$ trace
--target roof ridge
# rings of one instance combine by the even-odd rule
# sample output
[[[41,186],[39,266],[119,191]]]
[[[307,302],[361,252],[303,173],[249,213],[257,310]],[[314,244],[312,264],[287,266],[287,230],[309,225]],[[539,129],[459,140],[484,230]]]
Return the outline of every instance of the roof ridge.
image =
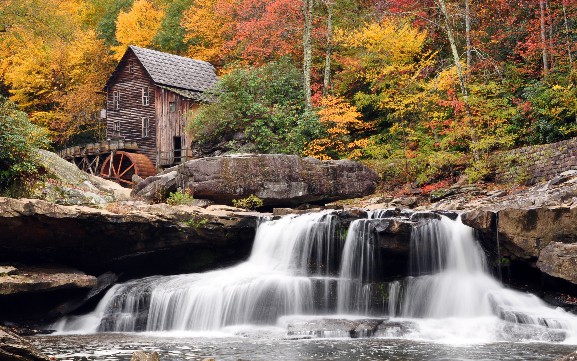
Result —
[[[192,58],[174,54],[153,49],[145,48],[134,45],[129,45],[128,47],[135,49],[143,50],[149,52],[156,53],[160,55],[165,55],[167,56],[180,58],[184,60],[190,60],[206,64],[210,66],[214,69],[214,66],[210,63],[206,61]]]

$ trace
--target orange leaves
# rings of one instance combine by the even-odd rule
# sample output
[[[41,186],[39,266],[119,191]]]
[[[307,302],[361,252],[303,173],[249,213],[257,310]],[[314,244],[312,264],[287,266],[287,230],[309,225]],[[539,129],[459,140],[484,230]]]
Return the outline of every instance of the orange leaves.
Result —
[[[318,111],[319,121],[325,128],[327,135],[325,138],[316,139],[309,143],[305,149],[304,154],[310,156],[323,160],[339,157],[357,158],[361,156],[361,150],[368,145],[368,139],[355,139],[352,137],[372,129],[373,125],[365,122],[361,120],[361,116],[356,107],[346,102],[343,98],[332,96],[326,96],[319,101],[321,107]]]

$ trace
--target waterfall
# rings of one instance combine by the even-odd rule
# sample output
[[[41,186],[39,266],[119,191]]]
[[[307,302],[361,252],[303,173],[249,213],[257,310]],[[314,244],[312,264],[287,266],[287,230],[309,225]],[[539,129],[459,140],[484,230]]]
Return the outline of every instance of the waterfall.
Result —
[[[86,318],[92,320],[91,330],[105,331],[217,330],[228,325],[253,324],[274,324],[279,317],[285,315],[327,312],[334,302],[331,296],[336,286],[340,263],[340,257],[343,247],[335,216],[325,212],[298,216],[289,216],[276,220],[266,220],[259,225],[250,257],[247,261],[231,268],[196,274],[146,278],[127,282],[111,289],[100,303],[97,310],[89,315],[64,319],[56,326],[60,331],[87,330]]]
[[[507,289],[489,273],[485,256],[471,229],[460,221],[432,214],[419,215],[387,210],[370,212],[368,218],[353,221],[345,232],[337,216],[328,211],[319,213],[262,220],[258,226],[252,251],[247,261],[232,267],[203,273],[168,276],[153,276],[116,285],[107,292],[94,311],[86,315],[65,317],[54,326],[61,332],[209,331],[237,325],[276,325],[288,317],[381,317],[388,316],[404,322],[409,322],[411,326],[394,326],[399,330],[413,330],[404,336],[438,340],[449,334],[486,341],[525,340],[558,341],[577,334],[577,318],[563,311],[548,306],[536,296]],[[386,284],[381,281],[380,263],[388,260],[379,258],[377,229],[393,216],[411,224],[409,276]]]
[[[551,329],[566,330],[573,336],[577,330],[577,321],[576,317],[562,310],[551,307],[534,295],[504,288],[502,284],[490,274],[483,251],[474,237],[473,229],[464,225],[459,219],[453,221],[443,216],[440,221],[427,222],[414,227],[411,238],[410,272],[411,276],[400,282],[389,283],[389,314],[393,317],[428,320],[441,320],[445,325],[435,323],[435,327],[454,326],[453,321],[458,320],[461,333],[463,327],[470,326],[469,332],[476,334],[482,331],[472,329],[489,320],[490,333],[507,326],[505,333],[527,331],[526,326],[544,326]],[[517,324],[521,329],[510,329]],[[501,335],[507,338],[513,335]]]

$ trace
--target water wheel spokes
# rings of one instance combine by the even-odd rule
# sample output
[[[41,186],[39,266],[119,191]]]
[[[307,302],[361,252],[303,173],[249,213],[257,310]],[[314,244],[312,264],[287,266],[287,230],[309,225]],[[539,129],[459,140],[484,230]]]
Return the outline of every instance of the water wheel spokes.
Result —
[[[110,179],[124,186],[130,186],[135,184],[132,179],[133,175],[137,175],[142,178],[157,174],[156,173],[154,167],[149,158],[144,155],[122,151],[117,151],[110,154],[103,163],[100,174],[104,178]]]

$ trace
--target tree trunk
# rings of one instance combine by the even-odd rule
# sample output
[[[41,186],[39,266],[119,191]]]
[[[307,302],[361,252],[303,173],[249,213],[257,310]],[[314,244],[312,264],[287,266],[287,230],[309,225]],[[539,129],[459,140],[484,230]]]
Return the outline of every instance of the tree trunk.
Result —
[[[542,49],[543,69],[543,73],[545,74],[548,72],[549,68],[548,58],[547,51],[546,26],[545,17],[545,0],[540,0],[540,21]]]
[[[330,89],[331,83],[331,60],[332,48],[333,18],[333,14],[334,0],[324,0],[327,7],[327,39],[325,61],[324,78],[323,91],[323,95],[327,96]]]
[[[470,4],[470,0],[465,0],[465,14],[466,36],[466,56],[467,78],[470,71],[471,64],[472,60],[472,56],[471,35],[471,19]]]
[[[566,43],[570,67],[571,71],[573,68],[573,61],[571,49],[571,43],[570,39],[568,22],[567,18],[566,9],[566,0],[562,0],[562,8],[564,20],[564,25],[566,37],[566,39],[567,45]]]
[[[450,46],[457,73],[458,78],[466,113],[466,122],[470,129],[471,142],[474,144],[478,142],[478,136],[472,119],[467,86],[467,81],[462,67],[460,61],[460,59],[455,40],[451,27],[449,15],[444,0],[436,0],[443,15],[445,22],[445,29]],[[479,152],[473,149],[473,160],[479,160]]]
[[[305,108],[310,111],[311,107],[311,78],[312,56],[312,46],[311,42],[312,24],[313,0],[303,0],[304,27],[303,40],[303,69],[304,79],[303,83],[304,89],[304,94]]]
[[[468,109],[468,92],[464,72],[460,62],[460,59],[456,45],[456,42],[451,28],[449,16],[446,7],[444,0],[436,0],[439,6],[444,17],[445,23],[445,28],[446,32],[450,45],[453,58],[456,68],[460,86],[461,92],[466,106]]]

